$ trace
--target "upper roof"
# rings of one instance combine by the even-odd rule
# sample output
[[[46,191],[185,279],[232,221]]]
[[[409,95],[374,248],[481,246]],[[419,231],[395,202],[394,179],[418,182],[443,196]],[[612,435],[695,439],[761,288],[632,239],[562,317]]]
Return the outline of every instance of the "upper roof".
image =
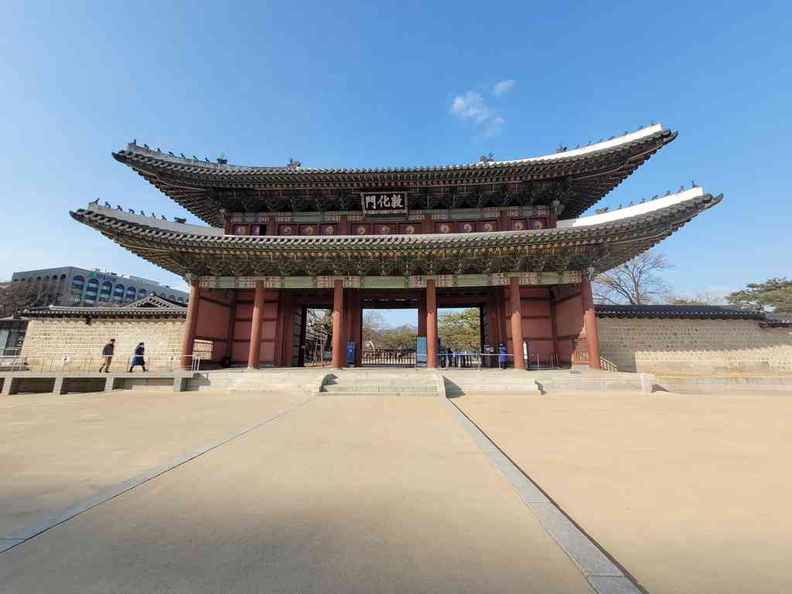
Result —
[[[549,204],[557,202],[564,218],[578,216],[610,191],[660,148],[678,136],[658,124],[581,148],[535,157],[501,161],[487,160],[467,164],[389,168],[311,168],[295,163],[284,166],[242,166],[180,157],[131,142],[125,150],[113,153],[114,158],[130,167],[196,216],[213,225],[222,225],[222,212],[305,210],[359,210],[359,191],[402,190],[408,192],[410,209],[498,206],[522,204]]]
[[[761,311],[735,308],[731,307],[707,305],[670,305],[596,304],[595,309],[597,317],[632,318],[676,318],[699,319],[740,319],[765,320],[765,313]]]
[[[176,274],[310,276],[330,274],[369,274],[353,270],[370,271],[376,275],[449,274],[471,271],[510,272],[557,270],[609,269],[648,249],[683,225],[700,212],[718,203],[722,197],[705,194],[699,187],[673,196],[622,209],[622,216],[609,221],[586,224],[585,217],[567,226],[540,230],[436,234],[337,236],[244,236],[193,234],[186,225],[183,233],[161,227],[159,221],[146,217],[130,220],[135,214],[119,220],[114,210],[94,205],[71,213],[73,218],[100,231],[134,253]]]
[[[117,318],[122,317],[152,317],[173,316],[178,317],[185,316],[187,308],[185,304],[159,296],[151,295],[122,307],[80,307],[58,306],[52,305],[45,307],[25,309],[22,313],[23,317],[88,317],[94,318],[109,317]]]

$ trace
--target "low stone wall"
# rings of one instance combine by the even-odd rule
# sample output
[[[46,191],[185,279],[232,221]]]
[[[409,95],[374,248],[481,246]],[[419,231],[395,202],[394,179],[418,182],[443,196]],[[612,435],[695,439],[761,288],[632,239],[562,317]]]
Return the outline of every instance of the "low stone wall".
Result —
[[[619,370],[655,373],[678,372],[792,371],[792,331],[788,328],[764,328],[755,320],[633,318],[598,318],[601,355],[618,366]]]
[[[135,346],[140,342],[145,342],[147,364],[151,370],[173,369],[179,366],[179,356],[185,324],[184,318],[138,318],[125,319],[112,318],[102,319],[92,319],[88,324],[84,319],[66,318],[48,318],[32,319],[29,323],[21,354],[29,359],[30,368],[34,370],[47,370],[48,365],[62,366],[62,357],[69,357],[68,367],[81,371],[97,371],[102,361],[101,350],[110,338],[115,338],[116,344],[112,370],[121,371],[133,354]],[[211,343],[203,350],[206,357],[211,356]],[[195,347],[206,347],[197,342]]]

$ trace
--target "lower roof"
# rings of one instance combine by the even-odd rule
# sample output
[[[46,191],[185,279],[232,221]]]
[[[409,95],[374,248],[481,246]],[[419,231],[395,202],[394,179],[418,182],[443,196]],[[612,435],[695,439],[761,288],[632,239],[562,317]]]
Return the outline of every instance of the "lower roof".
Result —
[[[620,264],[655,245],[701,212],[719,203],[723,196],[713,196],[698,189],[672,197],[623,209],[617,217],[600,222],[594,217],[584,217],[567,226],[552,229],[472,233],[346,236],[222,236],[191,233],[187,226],[182,230],[160,226],[158,221],[144,217],[139,220],[121,219],[112,210],[93,206],[70,213],[76,220],[94,228],[141,257],[179,275],[258,276],[382,275],[423,275],[584,270],[604,271]]]

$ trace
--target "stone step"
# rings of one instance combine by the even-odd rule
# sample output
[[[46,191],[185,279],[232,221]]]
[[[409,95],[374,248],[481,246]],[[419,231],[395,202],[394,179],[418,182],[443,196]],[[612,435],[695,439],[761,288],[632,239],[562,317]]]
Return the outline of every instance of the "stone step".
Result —
[[[397,382],[377,382],[367,381],[363,382],[355,380],[345,380],[343,381],[325,381],[323,385],[327,386],[338,385],[374,386],[381,386],[398,388],[404,386],[433,386],[435,385],[434,381],[428,382],[403,381]]]
[[[370,385],[366,386],[354,385],[341,385],[337,384],[329,385],[324,384],[324,392],[381,392],[385,393],[390,392],[421,392],[432,391],[436,392],[437,388],[433,385],[429,386],[382,386]]]
[[[331,397],[340,397],[344,396],[353,397],[364,397],[368,396],[375,397],[387,397],[391,396],[408,397],[436,397],[437,395],[436,391],[430,391],[415,392],[391,391],[383,392],[361,391],[363,392],[351,391],[344,391],[322,392],[321,395]]]

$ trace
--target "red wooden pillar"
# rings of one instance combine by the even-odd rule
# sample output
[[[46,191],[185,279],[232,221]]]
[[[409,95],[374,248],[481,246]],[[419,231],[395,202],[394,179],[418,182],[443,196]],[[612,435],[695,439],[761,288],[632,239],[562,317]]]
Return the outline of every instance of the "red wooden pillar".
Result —
[[[514,369],[525,369],[525,364],[523,346],[523,335],[522,322],[521,301],[519,279],[516,275],[510,278],[509,294],[511,330],[514,356]]]
[[[284,361],[284,336],[286,301],[283,291],[278,291],[278,302],[277,309],[276,328],[274,346],[275,350],[274,361],[273,363],[275,367],[285,366]]]
[[[555,355],[557,366],[560,362],[560,357],[558,339],[557,317],[556,310],[556,291],[551,288],[549,292],[550,300],[551,320],[551,324],[553,344],[553,351]]]
[[[345,343],[351,342],[355,342],[355,358],[354,365],[359,366],[358,358],[361,350],[361,337],[360,298],[359,291],[356,289],[347,289],[344,301],[345,313],[344,319],[345,329],[344,335]],[[348,363],[345,358],[344,363]]]
[[[424,213],[423,218],[421,222],[421,232],[424,234],[429,234],[434,233],[432,216],[428,213]]]
[[[332,353],[331,364],[333,369],[340,369],[344,366],[346,353],[345,354],[344,301],[344,296],[343,281],[337,278],[334,282],[334,300],[332,320],[332,327],[333,331],[332,340]]]
[[[263,316],[265,301],[265,291],[263,281],[256,281],[255,286],[255,291],[250,338],[250,342],[248,358],[248,369],[258,369],[260,362],[261,334]]]
[[[184,333],[181,354],[181,364],[183,368],[188,369],[191,367],[195,341],[198,317],[200,297],[200,289],[198,279],[192,279],[190,286],[190,291],[188,307],[186,315],[186,325]]]
[[[601,369],[600,359],[598,330],[590,279],[584,277],[581,286],[581,294],[584,313],[584,330],[586,335],[589,358],[589,367],[592,369]]]
[[[427,325],[427,318],[426,295],[426,291],[421,291],[418,300],[418,336],[426,337]]]
[[[499,217],[499,231],[507,231],[511,230],[509,226],[509,219],[507,210],[500,210]]]
[[[352,334],[346,338],[352,340],[356,343],[354,364],[357,368],[362,366],[362,354],[363,346],[362,331],[363,315],[360,290],[356,288],[355,293],[355,300],[353,314]]]
[[[229,304],[228,317],[227,340],[226,344],[225,355],[230,363],[233,356],[233,345],[235,325],[236,307],[236,289],[230,289],[231,300]]]
[[[426,310],[426,325],[427,347],[427,368],[437,368],[438,362],[437,342],[438,340],[438,329],[436,289],[436,283],[435,279],[427,279],[425,292]]]

